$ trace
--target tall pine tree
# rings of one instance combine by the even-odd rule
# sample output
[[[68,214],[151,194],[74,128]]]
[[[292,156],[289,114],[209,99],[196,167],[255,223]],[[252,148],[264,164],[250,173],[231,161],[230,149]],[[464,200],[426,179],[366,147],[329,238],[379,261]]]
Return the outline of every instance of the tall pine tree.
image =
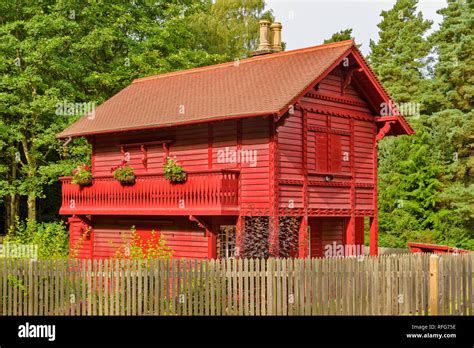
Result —
[[[397,103],[416,102],[422,102],[425,84],[423,73],[426,66],[425,60],[430,52],[431,46],[425,35],[430,28],[432,23],[424,19],[421,13],[417,13],[417,0],[397,0],[393,8],[387,11],[382,11],[381,15],[383,19],[378,25],[379,29],[379,39],[377,43],[371,40],[370,45],[371,52],[368,58],[378,77]]]
[[[337,42],[341,41],[348,40],[352,39],[352,29],[350,28],[348,28],[335,33],[328,39],[324,40],[325,45],[327,43]]]
[[[469,5],[456,2],[449,3],[448,8],[440,11],[445,16],[440,28],[429,40],[423,38],[430,24],[416,14],[416,1],[397,1],[393,9],[382,13],[380,42],[371,44],[372,51],[370,58],[375,71],[397,102],[414,102],[422,104],[421,109],[426,114],[419,117],[409,117],[409,121],[417,133],[412,137],[386,138],[380,143],[379,170],[380,198],[379,203],[380,215],[381,245],[404,247],[407,241],[417,241],[446,244],[470,249],[474,248],[473,230],[474,204],[474,188],[472,184],[473,160],[473,113],[463,113],[470,108],[468,103],[471,84],[469,72],[472,65],[472,56],[470,48],[466,43],[472,42],[472,28],[469,24],[469,11],[462,12]],[[438,60],[433,75],[423,74],[424,64],[429,52],[438,52]],[[437,50],[433,50],[432,43],[436,44]]]
[[[434,92],[438,94],[441,98],[437,98],[439,111],[445,108],[452,108],[467,112],[473,109],[474,93],[474,56],[473,52],[474,42],[474,1],[469,1],[449,0],[447,7],[438,11],[443,17],[443,21],[440,26],[439,30],[434,33],[431,38],[436,50],[438,57],[438,61],[435,67],[435,72],[436,88]]]

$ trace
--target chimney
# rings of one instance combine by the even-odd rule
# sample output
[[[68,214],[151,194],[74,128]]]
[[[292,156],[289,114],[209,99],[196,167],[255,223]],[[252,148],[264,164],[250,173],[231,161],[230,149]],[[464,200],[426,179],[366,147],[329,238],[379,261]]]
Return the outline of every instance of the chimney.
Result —
[[[269,41],[269,30],[270,24],[271,22],[267,20],[261,20],[259,21],[260,31],[260,40],[259,45],[257,49],[256,54],[262,54],[269,53],[271,47]]]
[[[281,31],[282,27],[281,23],[277,22],[271,24],[270,20],[259,20],[260,30],[260,41],[257,50],[252,53],[253,56],[259,55],[270,54],[268,53],[278,52],[282,51],[281,40]],[[271,40],[268,38],[271,37]],[[271,29],[271,36],[270,34]]]
[[[271,50],[274,52],[278,52],[282,51],[281,38],[281,33],[282,27],[281,23],[278,22],[274,22],[270,27],[272,34],[272,45]]]

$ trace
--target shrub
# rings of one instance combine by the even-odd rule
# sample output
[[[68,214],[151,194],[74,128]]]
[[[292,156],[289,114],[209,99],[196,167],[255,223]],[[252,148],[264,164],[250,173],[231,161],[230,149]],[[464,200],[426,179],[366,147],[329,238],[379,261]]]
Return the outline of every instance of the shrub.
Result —
[[[185,171],[184,171],[183,167],[177,164],[177,160],[172,158],[168,157],[166,162],[163,168],[164,175],[166,180],[170,181],[172,183],[180,183],[186,181],[187,176]]]
[[[115,258],[122,259],[129,259],[142,260],[155,259],[168,260],[172,258],[173,251],[170,247],[166,245],[166,240],[163,234],[158,234],[152,229],[150,239],[144,240],[136,230],[135,226],[132,226],[130,238],[126,243],[119,247],[115,254]]]
[[[71,183],[76,184],[83,186],[87,186],[92,184],[92,174],[88,165],[83,164],[83,165],[78,166],[77,168],[73,170],[73,177],[71,181]]]
[[[93,229],[89,226],[84,230],[82,230],[81,236],[76,241],[69,251],[69,256],[72,258],[76,258],[79,256],[79,252],[82,246],[84,241],[88,240],[90,238],[90,234],[92,230]]]
[[[63,221],[57,222],[52,222],[40,223],[27,220],[25,221],[21,221],[17,218],[14,225],[11,226],[4,240],[4,243],[36,245],[38,248],[38,258],[60,258],[67,257],[69,252],[69,233]]]
[[[135,183],[135,176],[133,168],[130,167],[126,165],[119,167],[113,171],[113,175],[115,179],[124,185],[131,185]]]

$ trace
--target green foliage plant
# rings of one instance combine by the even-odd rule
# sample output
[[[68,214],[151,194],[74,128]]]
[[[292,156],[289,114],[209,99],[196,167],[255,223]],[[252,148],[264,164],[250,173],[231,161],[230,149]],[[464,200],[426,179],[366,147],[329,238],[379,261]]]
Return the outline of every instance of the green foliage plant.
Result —
[[[80,185],[81,186],[88,186],[92,184],[92,174],[88,165],[83,164],[83,165],[78,166],[73,172],[73,177],[71,181],[71,183]]]
[[[12,225],[4,239],[4,244],[6,243],[28,245],[36,245],[38,248],[38,258],[64,258],[68,256],[69,250],[69,233],[63,221],[57,222],[49,222],[41,223],[29,220],[21,221],[17,217],[13,226]]]
[[[161,260],[169,260],[172,258],[173,252],[171,248],[167,244],[165,236],[163,234],[159,234],[152,230],[150,237],[146,240],[139,234],[134,225],[131,228],[130,238],[119,247],[115,253],[114,257],[117,259],[144,260],[152,260],[156,259]]]
[[[122,166],[121,166],[114,170],[113,174],[114,178],[118,181],[123,185],[133,185],[135,182],[136,177],[135,176],[133,168],[130,167],[126,165]]]
[[[172,158],[168,157],[166,162],[163,168],[164,175],[166,180],[170,181],[172,183],[181,183],[186,181],[187,175],[182,166],[180,166],[177,162],[177,160]]]

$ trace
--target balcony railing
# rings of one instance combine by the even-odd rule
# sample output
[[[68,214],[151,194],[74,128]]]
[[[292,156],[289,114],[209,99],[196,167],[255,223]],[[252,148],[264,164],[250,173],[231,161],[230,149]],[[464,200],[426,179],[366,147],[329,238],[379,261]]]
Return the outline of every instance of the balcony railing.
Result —
[[[209,170],[188,173],[186,182],[175,184],[168,182],[163,175],[137,175],[135,185],[122,185],[112,177],[94,177],[92,186],[82,187],[71,183],[71,177],[62,177],[62,206],[60,210],[60,214],[92,214],[115,215],[180,215],[184,214],[207,215],[221,214],[226,215],[232,215],[238,212],[238,188],[239,172],[234,170]]]

